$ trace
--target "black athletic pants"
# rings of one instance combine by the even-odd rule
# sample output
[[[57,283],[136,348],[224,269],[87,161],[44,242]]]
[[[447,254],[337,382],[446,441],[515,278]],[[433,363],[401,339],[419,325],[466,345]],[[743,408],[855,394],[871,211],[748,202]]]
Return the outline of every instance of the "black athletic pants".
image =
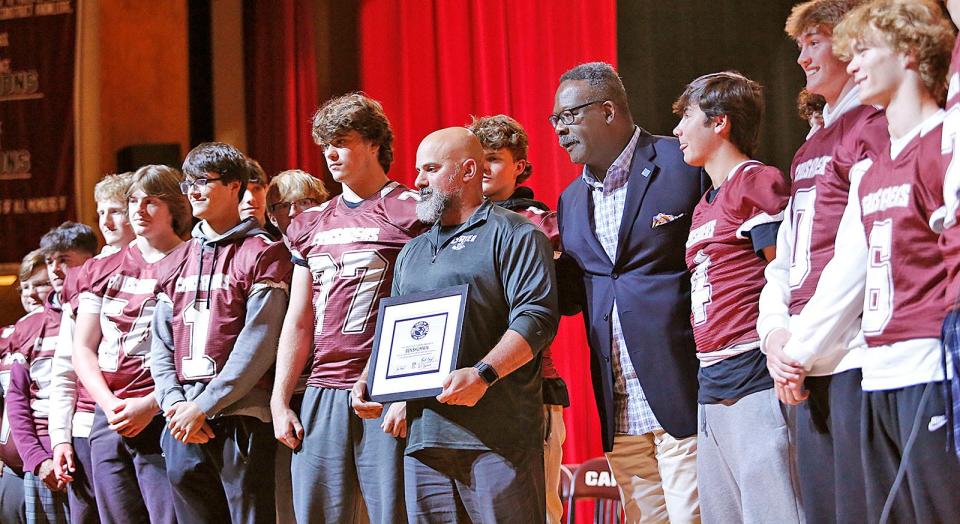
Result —
[[[796,430],[799,478],[803,509],[807,523],[845,523],[858,524],[866,521],[865,487],[860,447],[861,391],[861,369],[852,369],[844,372],[828,376],[807,377],[804,384],[810,397],[798,406]]]
[[[902,461],[906,474],[895,493],[888,523],[917,523],[956,522],[960,515],[960,465],[955,454],[947,449],[946,428],[943,382],[933,382],[894,390],[864,392],[861,439],[866,488],[868,523],[878,522]],[[911,433],[915,433],[911,448],[907,449]]]
[[[165,454],[167,474],[170,481],[177,520],[182,523],[276,524],[274,469],[276,442],[271,425],[249,416],[224,416],[208,421],[217,437],[204,444],[184,444],[174,439],[166,428],[161,435],[161,446]]]

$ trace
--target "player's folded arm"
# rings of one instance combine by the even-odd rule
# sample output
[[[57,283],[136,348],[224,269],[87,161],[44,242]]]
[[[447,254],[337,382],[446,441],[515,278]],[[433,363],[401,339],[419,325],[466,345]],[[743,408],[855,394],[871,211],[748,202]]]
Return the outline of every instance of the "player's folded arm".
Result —
[[[786,354],[806,367],[822,353],[836,346],[846,331],[846,327],[862,313],[867,263],[867,243],[861,222],[858,183],[854,183],[849,190],[847,203],[838,226],[833,257],[824,267],[814,293],[801,312],[791,319],[792,337],[783,349]]]
[[[37,474],[42,463],[48,459],[52,459],[52,454],[45,449],[39,436],[30,405],[30,384],[31,380],[28,368],[23,364],[19,362],[13,364],[10,373],[10,383],[6,400],[7,417],[10,424],[17,449],[23,461],[24,471],[29,471]]]
[[[78,379],[72,361],[72,353],[75,316],[70,316],[65,309],[62,315],[57,345],[54,352],[52,367],[49,404],[50,408],[48,431],[53,449],[60,444],[72,442],[72,420],[74,415],[77,398],[77,389]]]
[[[248,394],[257,383],[276,361],[278,342],[288,301],[286,284],[263,280],[254,284],[247,300],[244,326],[238,336],[223,368],[207,385],[194,401],[209,417],[213,417]]]
[[[161,411],[165,412],[176,404],[186,400],[183,388],[177,377],[174,356],[174,342],[172,330],[172,303],[166,294],[159,293],[153,319],[151,323],[150,360],[150,372],[155,384],[155,396]]]
[[[789,306],[791,294],[789,279],[790,266],[794,251],[791,200],[784,211],[784,217],[777,234],[777,256],[766,265],[764,272],[766,282],[761,292],[759,304],[760,308],[757,329],[761,342],[765,342],[768,335],[777,329],[789,329]],[[765,352],[765,345],[761,343],[761,350]]]

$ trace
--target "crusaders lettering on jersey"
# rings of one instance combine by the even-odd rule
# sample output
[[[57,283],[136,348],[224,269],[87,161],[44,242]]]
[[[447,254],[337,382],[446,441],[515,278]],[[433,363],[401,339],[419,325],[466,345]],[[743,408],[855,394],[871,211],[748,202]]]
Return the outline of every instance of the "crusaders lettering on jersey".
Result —
[[[340,228],[316,232],[311,242],[313,246],[325,245],[350,244],[356,242],[376,242],[379,238],[380,228],[372,227],[367,228],[361,227],[350,227],[346,228]]]
[[[809,159],[798,164],[795,169],[793,178],[794,182],[801,180],[823,175],[826,167],[832,158],[831,156],[827,155]]]
[[[311,273],[314,313],[314,359],[307,385],[343,389],[350,389],[362,371],[370,354],[380,298],[390,295],[393,276],[393,265],[402,247],[427,227],[416,219],[417,194],[392,181],[378,194],[353,207],[349,206],[339,196],[294,218],[287,232],[294,262],[309,269]]]
[[[700,226],[691,229],[685,246],[688,248],[696,244],[709,239],[713,237],[716,229],[717,221],[715,218]]]
[[[175,284],[175,291],[179,293],[182,292],[188,292],[200,290],[219,290],[228,289],[231,285],[230,276],[222,273],[214,274],[194,275],[183,277],[178,277]]]
[[[895,186],[885,187],[864,196],[861,203],[862,212],[864,216],[897,207],[908,207],[912,184],[908,183]]]

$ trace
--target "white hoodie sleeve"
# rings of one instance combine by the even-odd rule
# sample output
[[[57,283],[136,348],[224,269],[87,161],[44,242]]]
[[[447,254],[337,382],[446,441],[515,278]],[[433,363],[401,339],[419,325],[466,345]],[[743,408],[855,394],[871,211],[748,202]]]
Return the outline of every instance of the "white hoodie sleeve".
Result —
[[[790,323],[792,335],[784,350],[787,355],[801,363],[805,368],[810,369],[811,363],[838,347],[842,337],[848,332],[852,323],[859,322],[858,318],[862,314],[868,247],[862,224],[858,188],[863,175],[872,164],[872,160],[861,160],[850,169],[851,185],[846,206],[839,225],[835,243],[834,255],[824,268],[813,295],[800,313],[792,317]]]
[[[950,155],[951,159],[945,173],[943,188],[943,198],[946,212],[941,221],[933,222],[933,230],[938,232],[956,225],[958,211],[960,211],[960,150],[960,104],[949,108],[943,121],[941,153],[945,155]],[[950,79],[950,90],[960,89],[960,81],[955,73]]]
[[[778,328],[789,329],[789,306],[791,294],[789,283],[790,262],[792,257],[794,248],[793,243],[794,238],[792,220],[792,206],[793,202],[791,198],[783,212],[783,219],[778,232],[775,259],[767,264],[765,271],[766,283],[761,292],[759,303],[759,315],[757,329],[761,342],[761,351],[765,352],[765,342],[770,333]]]
[[[49,406],[49,425],[48,429],[52,448],[62,443],[70,443],[72,439],[72,421],[75,410],[77,395],[77,377],[72,364],[72,353],[75,318],[69,306],[65,305],[62,313],[59,333],[52,364],[52,373]]]

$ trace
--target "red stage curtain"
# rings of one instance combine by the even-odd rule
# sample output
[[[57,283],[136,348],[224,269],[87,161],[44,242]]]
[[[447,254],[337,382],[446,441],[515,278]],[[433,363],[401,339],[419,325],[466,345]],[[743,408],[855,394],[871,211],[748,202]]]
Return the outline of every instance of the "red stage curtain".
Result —
[[[546,118],[552,113],[553,97],[560,75],[572,66],[589,60],[616,63],[616,4],[614,0],[535,0],[520,2],[505,0],[365,0],[360,7],[361,88],[382,103],[395,129],[395,159],[390,176],[411,186],[415,178],[415,151],[420,140],[428,133],[442,127],[467,124],[471,115],[509,114],[525,126],[530,138],[530,158],[535,168],[529,183],[539,199],[554,207],[560,193],[579,172],[559,146]],[[589,352],[580,316],[564,319],[553,347],[558,369],[570,387],[572,407],[564,412],[567,430],[564,463],[577,463],[601,453],[600,432],[590,381]]]
[[[248,0],[244,2],[245,63],[248,154],[259,161],[269,176],[287,169],[302,169],[320,178],[326,178],[326,170],[321,152],[312,140],[310,122],[313,112],[319,107],[317,80],[317,60],[315,48],[314,26],[315,22],[312,3],[295,0],[278,0],[274,2],[261,2]]]

